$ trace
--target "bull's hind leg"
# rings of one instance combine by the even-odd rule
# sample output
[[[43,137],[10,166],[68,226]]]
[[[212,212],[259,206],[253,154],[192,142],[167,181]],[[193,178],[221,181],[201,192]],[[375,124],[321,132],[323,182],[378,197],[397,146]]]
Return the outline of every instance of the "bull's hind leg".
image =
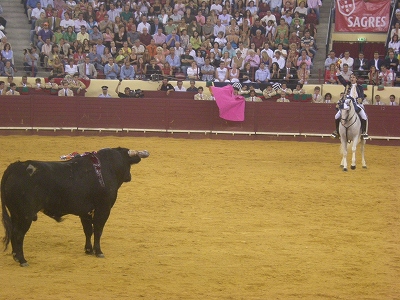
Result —
[[[80,216],[81,221],[85,235],[86,239],[85,246],[85,253],[87,254],[91,254],[93,253],[93,249],[91,241],[92,234],[93,234],[92,215],[90,214],[84,216]]]
[[[24,238],[31,225],[32,221],[31,219],[27,219],[23,218],[16,219],[12,218],[13,229],[12,230],[12,235],[11,239],[12,247],[13,257],[15,261],[19,262],[22,267],[28,266],[28,264],[25,258],[24,259],[23,246]]]

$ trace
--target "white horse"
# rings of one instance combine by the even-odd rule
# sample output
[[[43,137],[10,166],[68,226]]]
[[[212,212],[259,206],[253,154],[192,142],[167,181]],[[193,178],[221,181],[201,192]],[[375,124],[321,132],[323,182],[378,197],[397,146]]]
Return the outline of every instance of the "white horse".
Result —
[[[344,101],[344,106],[341,110],[341,121],[339,127],[339,131],[341,142],[341,148],[342,156],[341,167],[343,167],[343,171],[347,171],[347,160],[348,144],[351,144],[352,152],[352,159],[351,168],[352,170],[356,169],[356,152],[357,144],[360,143],[362,162],[362,167],[367,169],[364,153],[366,141],[367,140],[361,139],[361,123],[360,118],[356,111],[352,100],[348,98]]]

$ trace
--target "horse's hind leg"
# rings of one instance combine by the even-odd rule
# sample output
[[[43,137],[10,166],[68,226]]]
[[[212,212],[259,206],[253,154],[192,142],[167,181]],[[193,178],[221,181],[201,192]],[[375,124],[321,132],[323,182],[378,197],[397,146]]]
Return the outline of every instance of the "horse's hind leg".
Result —
[[[367,168],[367,167],[364,154],[365,154],[365,147],[366,141],[364,140],[362,140],[360,144],[361,144],[360,146],[361,152],[362,162],[362,166],[363,168]]]

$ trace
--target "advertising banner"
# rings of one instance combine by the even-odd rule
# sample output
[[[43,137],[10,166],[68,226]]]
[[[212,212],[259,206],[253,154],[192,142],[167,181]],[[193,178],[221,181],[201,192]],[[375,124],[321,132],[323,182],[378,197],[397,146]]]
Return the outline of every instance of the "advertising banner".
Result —
[[[336,0],[335,23],[335,32],[387,32],[390,24],[390,10],[391,0]]]

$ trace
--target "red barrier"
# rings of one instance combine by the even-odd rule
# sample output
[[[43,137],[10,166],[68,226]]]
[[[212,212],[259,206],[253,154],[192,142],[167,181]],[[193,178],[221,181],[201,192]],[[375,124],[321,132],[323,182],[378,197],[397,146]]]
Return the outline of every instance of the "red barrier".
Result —
[[[197,101],[190,99],[152,98],[120,98],[56,97],[48,96],[30,95],[28,96],[2,96],[0,103],[0,129],[36,129],[46,128],[77,130],[115,129],[121,131],[157,131],[161,132],[198,131],[213,133],[224,132],[258,134],[271,134],[275,133],[301,135],[328,135],[334,130],[334,117],[335,111],[334,104],[319,104],[295,102],[287,103],[279,103],[268,101],[260,103],[246,102],[245,122],[228,122],[219,118],[218,109],[214,101]],[[400,137],[400,126],[398,126],[399,106],[372,106],[367,106],[367,112],[369,116],[369,135],[383,138]]]

